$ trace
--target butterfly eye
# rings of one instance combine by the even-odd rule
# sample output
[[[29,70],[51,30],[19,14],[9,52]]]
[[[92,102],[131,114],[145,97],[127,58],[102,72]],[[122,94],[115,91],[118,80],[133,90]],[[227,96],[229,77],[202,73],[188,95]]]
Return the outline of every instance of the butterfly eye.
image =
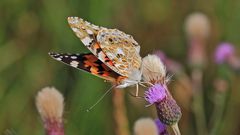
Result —
[[[111,38],[107,39],[111,42],[113,42],[113,39]]]

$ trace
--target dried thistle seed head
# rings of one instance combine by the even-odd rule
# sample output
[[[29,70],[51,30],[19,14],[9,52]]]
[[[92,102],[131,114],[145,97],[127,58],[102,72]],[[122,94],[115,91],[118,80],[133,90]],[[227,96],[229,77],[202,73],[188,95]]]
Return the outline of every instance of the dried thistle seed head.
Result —
[[[139,119],[135,122],[134,127],[134,135],[158,135],[158,130],[156,125],[154,121],[150,118],[143,118]]]
[[[210,23],[207,16],[205,14],[201,13],[194,13],[190,14],[187,18],[185,22],[185,30],[187,34],[189,37],[190,38],[197,38],[204,39],[208,37],[210,33]]]
[[[165,80],[166,74],[166,69],[164,65],[158,56],[154,55],[149,55],[145,57],[144,57],[142,61],[142,70],[144,81],[149,82],[153,84],[159,83],[163,83],[167,80]]]
[[[36,105],[39,112],[44,122],[48,121],[62,123],[62,118],[64,106],[64,99],[60,92],[59,92],[53,87],[45,87],[47,88],[43,88],[38,94],[36,98]]]

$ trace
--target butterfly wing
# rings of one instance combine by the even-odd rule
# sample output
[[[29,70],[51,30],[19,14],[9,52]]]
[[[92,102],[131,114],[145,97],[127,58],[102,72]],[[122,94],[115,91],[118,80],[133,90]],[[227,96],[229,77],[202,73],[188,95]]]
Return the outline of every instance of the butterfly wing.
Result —
[[[76,17],[68,17],[68,22],[72,30],[73,30],[76,35],[89,50],[100,60],[113,70],[118,73],[119,73],[117,68],[116,68],[112,62],[108,57],[102,50],[96,38],[98,34],[101,29],[105,29],[107,28],[97,26],[88,22],[83,20],[83,19]]]
[[[91,53],[81,54],[75,54],[57,53],[52,52],[48,54],[53,58],[66,64],[75,68],[83,70],[99,77],[112,82],[116,82],[116,77],[117,79],[120,75],[115,72],[112,70],[96,57],[96,56]]]
[[[132,72],[132,71],[136,69],[139,70],[141,65],[141,58],[139,54],[140,52],[140,47],[136,41],[135,41],[131,35],[126,34],[123,32],[116,29],[101,29],[98,33],[97,37],[97,41],[99,42],[100,47],[103,51],[113,63],[114,65],[118,70],[121,75],[125,76],[129,76]]]

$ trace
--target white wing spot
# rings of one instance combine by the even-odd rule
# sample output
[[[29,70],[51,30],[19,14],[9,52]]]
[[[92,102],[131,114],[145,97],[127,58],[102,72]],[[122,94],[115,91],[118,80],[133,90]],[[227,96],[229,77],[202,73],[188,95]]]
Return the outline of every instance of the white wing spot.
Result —
[[[85,24],[89,26],[91,24],[87,21],[85,21]]]
[[[83,44],[86,46],[90,45],[90,44],[92,41],[92,39],[88,37],[84,37],[86,38],[82,39]]]
[[[71,29],[75,32],[79,32],[80,31],[76,28],[73,28]]]
[[[71,59],[77,59],[77,57],[75,56],[71,56]]]
[[[71,66],[77,68],[79,63],[80,62],[74,61],[73,60],[70,64]]]
[[[69,17],[68,19],[69,23],[74,24],[79,22],[78,17]]]
[[[90,30],[88,29],[86,30],[88,34],[92,35],[94,33]]]
[[[59,57],[57,58],[56,59],[56,60],[61,61],[63,60]]]
[[[120,48],[117,49],[117,54],[123,54],[124,56],[124,53],[122,49]]]
[[[93,25],[92,24],[92,28],[96,30],[100,29],[99,28],[99,26]]]

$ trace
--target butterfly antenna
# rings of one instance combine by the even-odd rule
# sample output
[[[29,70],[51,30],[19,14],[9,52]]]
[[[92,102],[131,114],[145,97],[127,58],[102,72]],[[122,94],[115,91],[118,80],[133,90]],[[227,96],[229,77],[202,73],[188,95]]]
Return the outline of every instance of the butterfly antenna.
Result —
[[[104,97],[115,87],[117,86],[115,85],[114,85],[108,89],[96,102],[97,103],[95,103],[90,107],[86,110],[86,112],[90,112],[90,110],[92,110]]]

